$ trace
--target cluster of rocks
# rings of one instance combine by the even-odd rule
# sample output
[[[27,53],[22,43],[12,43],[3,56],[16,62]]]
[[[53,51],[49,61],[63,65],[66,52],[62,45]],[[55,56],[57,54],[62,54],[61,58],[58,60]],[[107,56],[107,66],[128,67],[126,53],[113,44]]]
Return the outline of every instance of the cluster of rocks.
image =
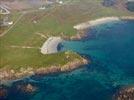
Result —
[[[29,67],[25,69],[23,68],[22,68],[18,71],[16,71],[12,69],[5,69],[7,68],[0,69],[0,83],[5,81],[10,80],[18,79],[24,77],[28,75],[33,75],[34,74],[33,70],[34,69]]]
[[[29,72],[32,74],[35,73],[33,74],[41,75],[52,74],[54,73],[65,72],[73,70],[79,67],[80,67],[80,65],[86,64],[89,62],[85,59],[83,58],[81,59],[74,59],[73,61],[69,62],[63,66],[62,67],[60,66],[53,66],[45,68],[34,69],[32,68],[26,68],[28,69],[21,68],[19,72],[12,70],[3,70],[5,71],[0,70],[0,81],[6,80],[10,80],[15,79],[22,78],[22,76],[27,76],[29,75],[28,71]],[[1,100],[6,100],[6,98],[7,98],[9,94],[8,92],[9,90],[11,94],[12,90],[16,90],[15,93],[16,95],[16,91],[18,93],[31,94],[31,95],[36,92],[38,88],[34,85],[29,83],[21,82],[16,82],[18,83],[14,83],[12,87],[8,89],[0,86],[0,100],[3,99]],[[68,56],[65,58],[67,59],[70,57]],[[14,76],[17,75],[19,76]],[[67,53],[66,55],[68,55]]]
[[[11,95],[15,96],[18,92],[18,95],[20,93],[21,94],[28,95],[32,95],[36,92],[37,92],[38,89],[37,86],[31,83],[26,83],[21,81],[21,82],[14,83],[10,86],[6,87],[8,86],[2,85],[0,87],[0,100],[8,100],[7,97],[8,99]]]
[[[61,72],[64,72],[73,70],[79,67],[81,65],[89,63],[88,62],[86,59],[82,59],[82,61],[78,60],[80,59],[76,59],[72,62],[70,62],[62,67],[61,68]]]
[[[134,100],[134,86],[130,87],[129,87],[122,89],[116,94],[115,99],[116,100]]]
[[[6,99],[8,92],[6,88],[2,86],[0,86],[0,100],[6,100]]]
[[[38,89],[36,87],[29,83],[30,84],[17,85],[17,90],[22,92],[25,93],[33,93]]]
[[[46,68],[40,68],[36,70],[35,74],[39,75],[43,75],[56,73],[61,72],[65,72],[73,70],[79,67],[80,67],[80,65],[86,64],[89,62],[85,59],[79,60],[80,59],[75,59],[71,62],[68,62],[68,63],[61,67],[62,66],[53,66]]]
[[[43,67],[36,69],[35,67],[35,69],[30,67],[24,68],[20,68],[20,70],[18,71],[16,71],[12,69],[0,69],[0,84],[2,84],[6,82],[7,81],[14,80],[29,76],[37,74],[35,75],[39,74],[37,75],[43,74],[41,75],[51,74],[55,73],[62,72],[70,71],[79,67],[81,65],[86,64],[89,62],[85,59],[83,58],[81,59],[75,59],[72,61],[71,61],[66,64],[62,66],[58,65],[60,66],[57,66]]]

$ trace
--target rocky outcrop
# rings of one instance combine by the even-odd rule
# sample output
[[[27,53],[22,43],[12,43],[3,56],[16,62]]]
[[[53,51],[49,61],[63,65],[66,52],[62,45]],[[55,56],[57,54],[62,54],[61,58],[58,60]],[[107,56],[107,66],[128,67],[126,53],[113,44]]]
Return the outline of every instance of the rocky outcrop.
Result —
[[[8,93],[7,89],[3,87],[0,87],[0,100],[5,100]]]
[[[79,40],[87,36],[88,35],[84,33],[87,33],[88,30],[86,29],[82,29],[84,30],[77,30],[78,33],[75,35],[70,37],[70,40]]]
[[[34,75],[34,69],[29,67],[25,69],[23,68],[22,68],[18,71],[16,71],[12,69],[5,69],[7,68],[0,69],[0,84],[5,82],[9,80],[13,80],[21,78],[26,76],[33,75]]]
[[[134,16],[122,16],[121,19],[124,20],[134,20]]]
[[[29,83],[29,84],[22,85],[18,85],[17,88],[18,91],[25,93],[33,93],[38,89],[36,87]]]
[[[131,87],[126,87],[120,90],[119,91],[114,97],[114,100],[134,100],[134,86],[129,86]]]
[[[40,68],[35,71],[35,74],[51,74],[59,72],[64,72],[71,71],[80,67],[81,65],[86,64],[89,62],[85,59],[80,60],[78,59],[73,60],[75,61],[69,62],[63,66],[62,67],[58,66],[53,66],[46,68]]]
[[[62,66],[58,66],[42,67],[37,69],[29,67],[24,69],[25,68],[20,68],[20,70],[18,71],[16,71],[12,69],[5,69],[7,68],[0,69],[0,82],[1,82],[0,84],[2,84],[6,82],[6,81],[19,79],[24,77],[33,75],[37,74],[41,74],[43,75],[57,73],[61,72],[65,72],[73,70],[80,67],[81,65],[86,64],[89,62],[85,59],[83,58],[81,59],[74,59],[73,61],[69,62],[66,64]]]

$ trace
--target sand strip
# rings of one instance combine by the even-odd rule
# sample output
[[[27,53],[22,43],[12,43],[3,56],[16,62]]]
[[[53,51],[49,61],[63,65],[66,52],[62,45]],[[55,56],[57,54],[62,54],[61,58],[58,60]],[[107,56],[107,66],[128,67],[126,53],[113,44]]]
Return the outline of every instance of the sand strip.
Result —
[[[120,18],[118,17],[104,17],[102,18],[101,18],[94,20],[83,23],[76,25],[73,27],[74,29],[81,30],[86,29],[90,27],[102,24],[114,21],[120,21]]]
[[[13,45],[9,47],[13,48],[17,48],[28,49],[41,49],[39,47],[35,47],[27,46],[17,46]]]
[[[48,54],[57,53],[58,52],[57,48],[59,44],[60,43],[64,40],[61,39],[61,37],[52,37],[48,38],[48,39],[43,45],[41,48],[41,53],[44,54]]]

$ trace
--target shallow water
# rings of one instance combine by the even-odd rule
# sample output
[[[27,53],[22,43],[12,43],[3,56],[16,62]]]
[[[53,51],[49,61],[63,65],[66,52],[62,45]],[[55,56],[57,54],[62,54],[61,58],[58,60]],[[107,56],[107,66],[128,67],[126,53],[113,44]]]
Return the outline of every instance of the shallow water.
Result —
[[[11,98],[8,100],[112,100],[113,95],[117,92],[119,88],[130,85],[134,84],[134,21],[120,21],[122,22],[117,22],[109,23],[91,28],[87,34],[89,36],[78,41],[63,41],[61,50],[71,50],[77,52],[88,59],[89,59],[93,62],[90,64],[86,65],[81,68],[71,72],[67,73],[42,77],[32,76],[34,77],[28,78],[18,82],[14,82],[12,86],[9,89],[9,93],[8,98]],[[17,84],[21,84],[19,83],[24,84],[30,83],[38,88],[37,92],[33,94],[27,94],[18,92],[17,93],[15,89]]]

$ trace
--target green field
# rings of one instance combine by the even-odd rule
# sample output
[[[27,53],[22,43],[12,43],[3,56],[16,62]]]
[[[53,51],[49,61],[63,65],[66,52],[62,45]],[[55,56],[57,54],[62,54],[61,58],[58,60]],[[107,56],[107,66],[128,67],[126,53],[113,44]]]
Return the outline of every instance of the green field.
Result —
[[[23,16],[7,34],[2,37],[0,37],[0,68],[9,68],[18,69],[22,67],[36,67],[34,68],[42,67],[46,67],[54,65],[63,65],[70,61],[71,61],[76,58],[81,59],[81,57],[77,54],[72,52],[69,54],[70,58],[66,59],[67,55],[63,52],[55,54],[47,55],[43,55],[40,53],[40,49],[39,49],[46,40],[48,37],[55,36],[62,36],[64,35],[69,37],[74,35],[78,32],[77,31],[73,29],[73,26],[79,23],[98,18],[106,16],[130,16],[134,15],[134,13],[128,12],[127,10],[125,11],[118,9],[114,7],[103,7],[101,3],[103,1],[101,0],[71,0],[74,2],[69,2],[68,4],[60,6],[56,5],[55,5],[51,8],[43,11],[39,11],[31,12],[24,14]],[[22,14],[19,12],[13,12],[12,15],[14,22]],[[26,46],[35,47],[29,49],[25,48],[21,48],[22,46]],[[40,33],[47,37],[43,38],[39,35],[36,33]],[[10,46],[20,46],[16,48]]]

